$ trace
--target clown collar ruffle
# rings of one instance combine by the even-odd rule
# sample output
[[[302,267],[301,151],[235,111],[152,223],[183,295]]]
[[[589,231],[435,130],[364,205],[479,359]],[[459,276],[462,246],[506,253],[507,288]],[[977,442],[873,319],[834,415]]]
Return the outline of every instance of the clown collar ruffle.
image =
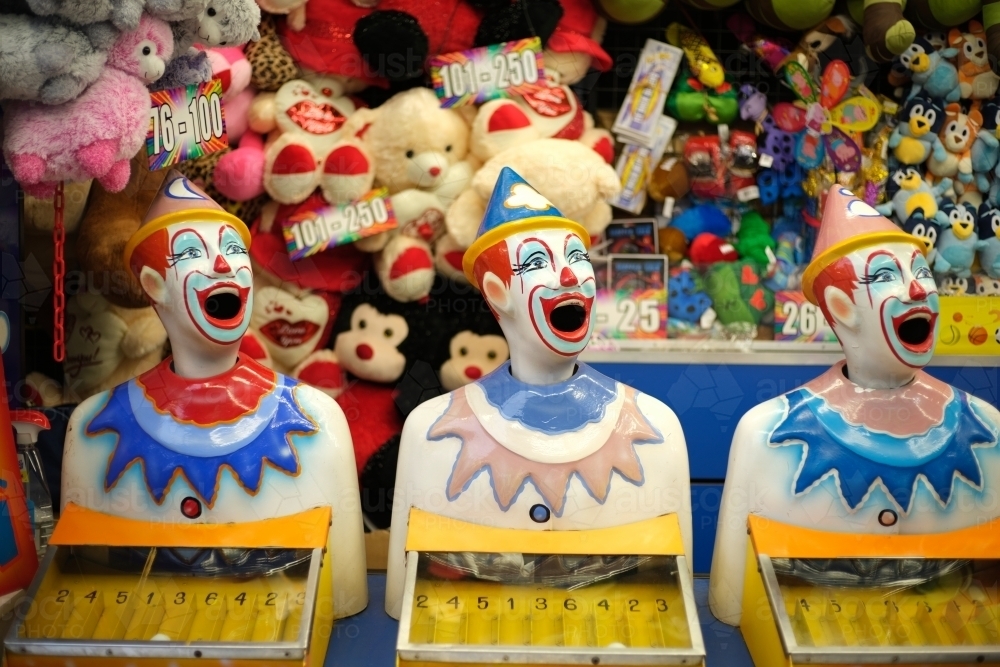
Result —
[[[518,422],[529,429],[552,435],[576,431],[603,419],[607,408],[618,396],[617,382],[598,372],[586,364],[579,363],[575,374],[564,382],[548,385],[534,385],[522,382],[512,376],[509,360],[491,373],[476,382],[485,394],[487,400],[505,419]]]
[[[227,372],[208,378],[194,380],[178,376],[172,369],[172,356],[167,359],[134,380],[157,412],[173,417],[178,422],[203,426],[231,423],[258,410],[264,398],[275,390],[277,377],[275,372],[249,358],[241,356],[234,367]]]

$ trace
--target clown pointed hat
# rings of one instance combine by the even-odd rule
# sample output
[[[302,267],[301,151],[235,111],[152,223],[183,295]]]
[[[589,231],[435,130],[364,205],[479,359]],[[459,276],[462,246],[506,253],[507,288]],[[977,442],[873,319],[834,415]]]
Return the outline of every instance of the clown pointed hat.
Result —
[[[477,259],[486,249],[515,234],[527,231],[549,229],[565,229],[576,233],[588,249],[590,245],[589,234],[582,225],[567,218],[549,201],[509,167],[502,167],[475,240],[465,253],[463,259],[463,270],[472,285],[476,284],[473,270]]]
[[[127,242],[123,254],[126,267],[131,266],[131,258],[134,251],[142,242],[154,233],[170,225],[180,222],[221,222],[228,223],[238,231],[246,246],[250,247],[251,237],[247,226],[237,217],[226,211],[200,188],[176,171],[172,171],[163,182],[152,202],[143,221]]]
[[[829,190],[818,235],[816,241],[812,260],[806,268],[802,278],[802,292],[812,304],[818,304],[813,289],[813,285],[817,277],[830,265],[857,249],[879,244],[897,242],[911,243],[926,254],[927,248],[919,239],[905,232],[865,202],[859,199],[848,189],[835,185]]]

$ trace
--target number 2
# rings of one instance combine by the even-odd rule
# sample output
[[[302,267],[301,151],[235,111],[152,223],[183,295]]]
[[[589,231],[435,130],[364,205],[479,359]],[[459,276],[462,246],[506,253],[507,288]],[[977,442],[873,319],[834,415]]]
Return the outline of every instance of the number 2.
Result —
[[[427,608],[428,596],[424,595],[418,595],[417,598],[417,605],[416,603],[417,608]]]

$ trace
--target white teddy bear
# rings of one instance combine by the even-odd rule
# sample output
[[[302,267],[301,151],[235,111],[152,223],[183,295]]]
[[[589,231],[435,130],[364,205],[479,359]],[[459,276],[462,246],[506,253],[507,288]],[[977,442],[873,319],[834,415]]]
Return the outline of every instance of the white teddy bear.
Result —
[[[391,196],[391,203],[399,224],[398,231],[378,235],[358,242],[359,248],[375,253],[374,264],[380,280],[389,295],[401,302],[415,301],[427,296],[433,284],[436,265],[448,269],[459,247],[446,237],[445,216],[452,203],[470,184],[476,165],[469,157],[469,127],[461,112],[442,108],[434,92],[425,88],[415,88],[395,95],[377,109],[360,109],[351,117],[349,130],[362,138],[375,163],[375,186],[386,186]]]

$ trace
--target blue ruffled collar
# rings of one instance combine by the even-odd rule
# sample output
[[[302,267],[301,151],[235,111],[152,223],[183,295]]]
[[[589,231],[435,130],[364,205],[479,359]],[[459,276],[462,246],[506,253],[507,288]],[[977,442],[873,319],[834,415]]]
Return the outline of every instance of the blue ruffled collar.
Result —
[[[618,390],[616,381],[598,372],[586,364],[578,364],[576,373],[565,382],[549,385],[533,385],[522,382],[512,376],[509,361],[475,383],[484,391],[487,400],[506,419],[518,422],[527,428],[547,434],[558,434],[580,430],[589,424],[600,422],[604,418],[607,406],[617,398]]]

